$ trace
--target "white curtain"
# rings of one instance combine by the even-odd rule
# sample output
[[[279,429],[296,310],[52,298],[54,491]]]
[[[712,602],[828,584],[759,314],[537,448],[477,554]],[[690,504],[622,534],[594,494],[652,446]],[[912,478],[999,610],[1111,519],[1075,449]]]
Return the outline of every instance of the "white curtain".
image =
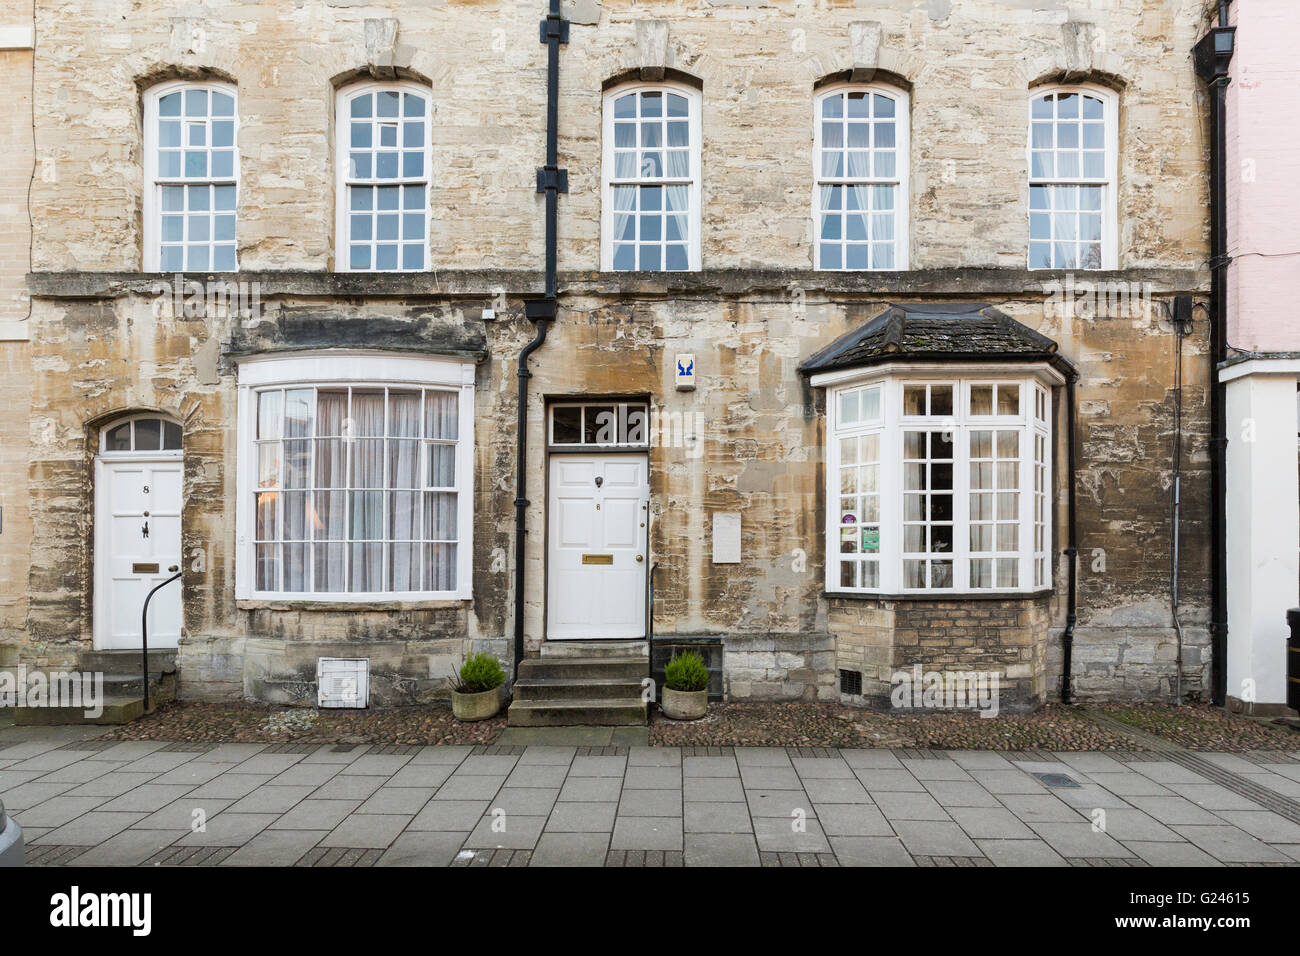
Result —
[[[377,592],[383,590],[383,555],[385,479],[384,474],[384,392],[353,392],[351,406],[351,430],[353,437],[349,442],[351,454],[351,516],[349,537],[351,541],[351,574],[349,590],[355,592]]]
[[[394,591],[419,591],[419,556],[416,549],[419,538],[419,453],[421,426],[421,397],[419,392],[389,392],[389,412],[388,471],[389,521],[388,536],[390,540],[389,575],[390,589]]]
[[[346,564],[347,509],[347,449],[343,440],[344,421],[347,416],[347,391],[322,391],[318,393],[317,416],[317,434],[316,445],[313,535],[315,541],[314,566],[314,590],[321,592],[341,592],[347,589]]]

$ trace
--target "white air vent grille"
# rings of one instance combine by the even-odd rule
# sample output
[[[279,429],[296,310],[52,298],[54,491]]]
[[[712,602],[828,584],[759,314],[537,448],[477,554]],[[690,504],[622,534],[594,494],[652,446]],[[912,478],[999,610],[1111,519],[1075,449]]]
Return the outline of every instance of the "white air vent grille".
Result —
[[[318,706],[322,708],[363,708],[368,707],[369,659],[318,658],[317,669],[318,695]]]

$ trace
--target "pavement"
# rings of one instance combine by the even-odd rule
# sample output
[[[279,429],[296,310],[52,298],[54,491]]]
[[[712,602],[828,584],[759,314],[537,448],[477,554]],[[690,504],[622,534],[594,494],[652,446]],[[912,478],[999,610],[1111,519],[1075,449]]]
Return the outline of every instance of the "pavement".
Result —
[[[695,748],[538,743],[479,747],[121,742],[99,740],[70,728],[12,728],[0,735],[0,797],[26,833],[28,865],[479,866],[755,866],[1294,865],[1300,861],[1300,752],[1183,755],[1145,752],[1081,753],[760,748]]]

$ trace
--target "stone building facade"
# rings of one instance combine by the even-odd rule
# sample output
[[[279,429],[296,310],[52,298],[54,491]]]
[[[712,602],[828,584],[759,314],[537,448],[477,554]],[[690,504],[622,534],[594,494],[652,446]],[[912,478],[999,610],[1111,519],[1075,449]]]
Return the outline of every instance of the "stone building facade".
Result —
[[[1201,31],[1200,0],[1116,3],[1088,12],[1065,2],[576,3],[560,58],[558,316],[529,363],[525,551],[514,553],[518,356],[536,334],[523,303],[543,293],[546,58],[539,3],[297,4],[136,5],[108,0],[90,17],[66,3],[39,3],[32,79],[36,154],[27,299],[7,297],[16,342],[4,341],[4,510],[0,642],[31,665],[66,665],[92,646],[131,646],[133,603],[174,562],[181,570],[174,622],[183,697],[311,702],[319,656],[369,657],[374,703],[429,701],[471,648],[512,657],[515,562],[524,562],[526,654],[558,635],[644,637],[646,616],[656,642],[699,641],[719,667],[728,699],[802,699],[882,705],[897,670],[1000,671],[1011,708],[1059,697],[1067,616],[1068,436],[1076,436],[1078,581],[1071,684],[1076,698],[1165,698],[1176,692],[1179,639],[1171,617],[1171,483],[1181,473],[1182,692],[1195,696],[1207,684],[1206,327],[1178,336],[1165,316],[1174,295],[1207,292],[1203,108],[1187,52]],[[968,347],[911,361],[880,350],[829,382],[803,364],[893,307],[997,315],[1050,343],[1058,364]],[[111,476],[143,462],[154,482],[177,481],[175,547],[133,578],[110,567],[116,525],[168,535],[173,513],[147,496],[145,511],[115,511]],[[391,179],[412,196],[412,232],[384,248],[380,156],[393,136],[423,155]],[[1048,150],[1096,149],[1097,169],[1042,169],[1026,143],[1042,115]],[[892,168],[816,164],[872,125],[861,155],[893,152]],[[646,537],[591,544],[593,501]],[[825,204],[873,193],[869,240]],[[569,569],[565,480],[587,487],[574,537],[584,557]],[[886,448],[837,489],[847,435],[864,456],[871,434]],[[976,529],[979,492],[1020,497]],[[31,130],[19,122],[3,128],[5,156],[18,155]],[[885,399],[861,398],[859,430],[837,403],[879,386]],[[920,525],[907,516],[914,473],[925,475]],[[975,449],[1004,430],[1019,447],[982,457]],[[171,208],[168,189],[198,184],[205,196]],[[415,485],[402,484],[406,440],[420,455]],[[21,79],[23,54],[0,50],[0,67]],[[1030,193],[1076,203],[1044,216]],[[1011,404],[976,410],[991,385]],[[916,470],[911,442],[936,441]],[[0,172],[5,208],[23,197]],[[1067,391],[1077,375],[1074,425],[1067,421]],[[389,254],[409,269],[368,271]],[[151,436],[179,425],[179,448]],[[292,419],[295,387],[314,396]],[[230,212],[233,252],[218,248]],[[4,232],[3,266],[21,237]],[[347,400],[340,432],[324,423]],[[1182,454],[1173,455],[1180,394]],[[230,254],[238,273],[212,273]]]

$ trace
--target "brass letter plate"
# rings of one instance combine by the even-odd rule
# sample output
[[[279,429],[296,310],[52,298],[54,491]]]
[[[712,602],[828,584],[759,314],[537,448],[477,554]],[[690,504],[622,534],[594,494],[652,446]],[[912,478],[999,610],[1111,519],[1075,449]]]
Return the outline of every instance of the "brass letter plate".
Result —
[[[582,554],[582,565],[613,565],[613,554]]]
[[[155,574],[159,573],[159,565],[156,563],[132,563],[132,574]]]

